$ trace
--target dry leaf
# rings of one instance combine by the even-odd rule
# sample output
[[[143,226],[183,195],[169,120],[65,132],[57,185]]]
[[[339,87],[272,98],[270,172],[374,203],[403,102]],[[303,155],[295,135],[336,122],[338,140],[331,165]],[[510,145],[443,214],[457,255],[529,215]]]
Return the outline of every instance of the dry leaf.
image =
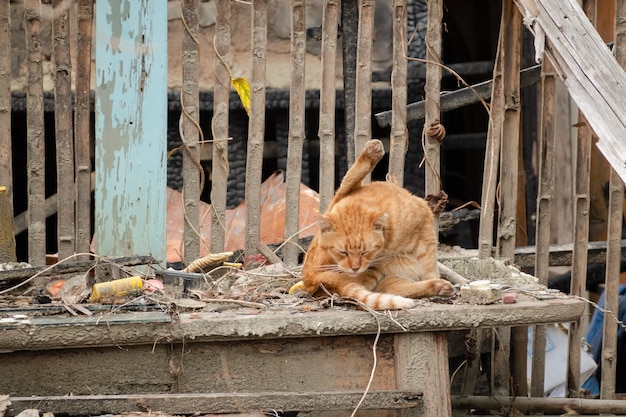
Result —
[[[239,96],[243,106],[249,116],[250,112],[250,86],[246,78],[235,78],[231,79],[231,83],[235,89]]]

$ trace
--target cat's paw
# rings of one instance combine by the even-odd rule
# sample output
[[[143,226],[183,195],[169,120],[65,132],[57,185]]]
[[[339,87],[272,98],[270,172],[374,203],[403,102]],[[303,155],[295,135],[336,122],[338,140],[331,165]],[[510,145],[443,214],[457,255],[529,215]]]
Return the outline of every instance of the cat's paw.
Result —
[[[378,163],[381,160],[385,153],[383,144],[380,140],[376,139],[372,139],[366,143],[363,152],[374,164]]]
[[[442,296],[449,296],[454,295],[455,291],[453,284],[448,281],[441,279],[434,279],[432,287],[435,294],[433,295]]]

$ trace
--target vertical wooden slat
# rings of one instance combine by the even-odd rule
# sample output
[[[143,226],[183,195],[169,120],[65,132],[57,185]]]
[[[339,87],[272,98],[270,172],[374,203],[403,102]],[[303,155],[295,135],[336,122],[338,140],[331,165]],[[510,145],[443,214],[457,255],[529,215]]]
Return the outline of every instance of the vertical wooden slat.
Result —
[[[165,2],[122,0],[111,0],[107,2],[96,2],[96,139],[95,237],[97,253],[108,256],[130,256],[138,254],[150,254],[161,262],[165,261],[166,237],[166,163],[167,101],[167,30],[167,8]]]
[[[573,208],[574,214],[574,228],[570,293],[575,296],[582,296],[586,286],[587,264],[587,247],[589,240],[589,225],[591,152],[593,140],[593,133],[583,114],[579,112],[579,119],[576,143],[576,154],[574,184]],[[581,359],[580,348],[582,340],[581,320],[570,323],[568,342],[568,365],[566,378],[567,382],[567,397],[576,397],[580,395],[581,378],[580,357]],[[588,17],[594,25],[596,20],[596,0],[584,0],[583,7]]]
[[[443,0],[430,0],[428,3],[427,20],[427,29],[425,38],[427,62],[426,66],[425,97],[425,121],[423,134],[425,166],[425,195],[438,195],[441,189],[440,168],[440,142],[434,135],[429,135],[429,130],[432,125],[439,123],[440,119],[440,96],[442,68],[437,64],[441,62],[442,32]],[[438,218],[435,216],[435,230],[438,230]]]
[[[374,24],[374,18],[375,0],[362,0],[359,4],[359,18],[357,51],[356,84],[355,111],[355,127],[354,138],[355,154],[358,155],[364,147],[365,143],[371,139],[371,74],[372,48]]]
[[[504,117],[503,58],[507,47],[504,36],[504,28],[507,23],[503,12],[500,24],[500,31],[497,50],[494,64],[490,110],[485,153],[481,199],[481,206],[478,244],[479,258],[487,258],[493,255],[493,237],[496,200],[496,192],[498,185],[498,181],[501,141],[502,127]]]
[[[407,53],[407,17],[406,0],[394,0],[392,4],[393,14],[393,47],[391,83],[392,93],[392,114],[390,138],[389,165],[389,171],[397,180],[399,185],[404,183],[404,165],[405,157],[408,147],[407,112],[406,108],[407,100],[407,78],[408,60],[406,59]]]
[[[53,0],[54,11],[53,34],[55,65],[55,127],[57,178],[57,210],[58,250],[59,260],[74,254],[75,250],[75,218],[74,161],[71,84],[71,74],[72,68],[70,56],[70,41],[69,37],[70,9],[63,0]]]
[[[605,310],[619,315],[619,299],[621,243],[624,202],[624,184],[618,173],[614,169],[610,169],[608,203],[607,249],[605,283]],[[604,314],[601,365],[602,370],[600,395],[602,399],[614,399],[616,388],[617,354],[617,342],[618,326],[611,318],[609,314]],[[615,37],[614,54],[621,67],[626,69],[626,0],[615,0]]]
[[[607,238],[607,250],[605,284],[605,303],[604,307],[606,311],[613,312],[618,316],[619,306],[619,295],[622,227],[624,200],[624,184],[617,172],[611,168],[609,186],[609,208]],[[616,388],[617,354],[617,336],[618,326],[609,314],[604,314],[601,365],[602,372],[600,393],[602,399],[614,399]],[[617,7],[618,12],[616,22],[626,16],[623,5]],[[618,0],[617,3],[622,3]]]
[[[91,172],[92,168],[91,157],[91,78],[92,38],[91,34],[93,14],[93,0],[79,0],[77,7],[77,47],[75,93],[75,135],[74,133],[76,196],[76,252],[81,253],[89,253],[91,240]]]
[[[343,83],[344,113],[346,141],[347,164],[348,168],[354,163],[355,159],[354,137],[355,131],[355,112],[356,90],[356,65],[357,59],[356,55],[358,40],[359,12],[359,4],[358,0],[341,0],[342,50],[343,74]]]
[[[535,275],[543,285],[547,285],[549,273],[549,254],[552,202],[554,191],[556,135],[556,74],[549,60],[545,60],[542,64],[542,74],[540,103],[541,117],[538,152],[539,172],[537,199],[536,232],[535,242],[536,246],[535,267]],[[533,348],[533,359],[531,373],[531,396],[544,397],[546,333],[546,325],[538,325],[534,327]]]
[[[198,25],[198,0],[183,0],[181,4],[182,8],[182,17],[184,25],[182,43],[182,84],[181,99],[182,111],[181,115],[182,121],[183,161],[183,201],[185,216],[183,239],[183,261],[186,266],[200,256],[200,227],[198,203],[200,198],[203,174],[200,163],[199,122],[199,90],[198,85],[199,63],[199,47],[197,43]]]
[[[5,186],[6,199],[8,203],[9,214],[12,218],[13,212],[13,187],[11,129],[11,23],[10,2],[4,1],[0,3],[0,186]]]
[[[570,294],[577,296],[582,296],[586,286],[587,262],[587,250],[589,231],[589,207],[590,203],[589,188],[589,182],[592,136],[591,130],[581,112],[577,138],[576,166],[574,188],[574,235]],[[581,321],[570,323],[569,334],[569,355],[567,377],[568,397],[578,397],[581,384],[580,375],[580,350],[582,338]]]
[[[257,254],[260,241],[260,197],[265,121],[265,87],[267,40],[267,0],[252,0],[252,61],[251,96],[247,153],[245,187],[246,215],[246,254]]]
[[[30,265],[39,266],[45,264],[46,243],[45,216],[44,202],[45,198],[45,148],[44,125],[43,92],[43,74],[41,44],[41,3],[37,0],[25,0],[24,5],[24,15],[26,23],[26,39],[28,76],[27,97],[26,101],[27,109],[27,154],[28,208],[28,257]]]
[[[504,116],[504,99],[503,78],[504,56],[507,47],[504,28],[507,23],[507,16],[503,10],[501,16],[499,40],[494,64],[490,112],[485,153],[482,189],[480,221],[478,243],[479,258],[484,259],[492,256],[493,248],[493,236],[496,199],[496,192],[498,185],[498,175],[501,143],[502,127]],[[508,360],[508,341],[503,347],[503,351],[500,350],[500,341],[510,335],[510,331],[504,331],[502,336],[498,330],[492,329],[492,364],[491,393],[495,394],[504,391],[496,388],[500,381],[498,374],[494,373],[497,368],[496,364]],[[465,384],[469,386],[469,382],[466,377]],[[504,390],[506,395],[508,395],[508,390]],[[505,355],[501,360],[500,355]]]
[[[297,265],[300,249],[298,241],[300,202],[300,190],[302,167],[302,156],[305,137],[305,100],[306,96],[305,77],[306,36],[305,5],[304,0],[291,0],[291,80],[290,91],[288,153],[286,175],[286,200],[285,239],[287,243],[284,248],[283,261],[288,265]]]
[[[335,110],[336,92],[335,88],[337,45],[339,4],[339,0],[325,0],[323,11],[323,29],[321,51],[322,69],[320,95],[320,115],[319,119],[320,161],[319,189],[320,203],[320,212],[324,213],[333,197],[335,189]]]
[[[521,36],[522,32],[521,17],[517,8],[512,2],[506,1],[503,7],[503,13],[506,17],[506,23],[503,29],[504,33],[506,48],[503,58],[503,76],[504,110],[501,139],[500,179],[498,223],[496,249],[498,258],[508,263],[513,261],[514,252],[516,241],[516,226],[518,179],[518,170],[520,127],[520,87],[519,72],[521,59]]]
[[[232,15],[230,0],[216,0],[216,11],[217,11],[214,40],[216,57],[214,61],[215,72],[213,113],[212,124],[213,144],[211,202],[211,251],[215,253],[222,252],[225,246],[225,219],[227,196],[227,182],[229,170],[228,153],[229,96],[231,80],[229,68],[229,61],[231,30],[230,19]]]
[[[513,261],[516,242],[516,220],[518,209],[518,175],[520,151],[520,84],[519,73],[521,61],[521,50],[522,20],[518,9],[513,2],[507,1],[503,5],[503,14],[506,18],[506,24],[504,30],[506,49],[503,60],[504,115],[501,140],[500,177],[498,223],[496,250],[498,258],[508,263]],[[515,394],[525,396],[526,392],[527,327],[511,329],[513,345],[513,355],[510,359],[496,362],[494,368],[501,378],[501,385],[495,388],[502,394],[510,390],[510,381],[505,380],[512,362],[512,374]],[[505,331],[501,328],[500,333],[502,348],[506,352],[507,339]],[[504,355],[495,358],[505,359]]]

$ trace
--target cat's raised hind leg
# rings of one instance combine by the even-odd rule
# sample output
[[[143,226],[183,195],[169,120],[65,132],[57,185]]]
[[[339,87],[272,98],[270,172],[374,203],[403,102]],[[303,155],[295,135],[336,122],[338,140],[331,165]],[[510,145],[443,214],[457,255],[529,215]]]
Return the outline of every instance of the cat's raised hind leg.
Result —
[[[437,296],[452,296],[455,292],[453,285],[448,281],[441,279],[431,279],[420,281],[414,281],[410,279],[397,276],[388,276],[379,281],[374,290],[382,292],[394,294],[409,298],[421,298]]]
[[[381,160],[385,153],[383,145],[381,141],[377,139],[372,139],[366,143],[363,150],[355,162],[345,175],[335,195],[331,204],[341,199],[355,190],[361,188],[363,180],[369,175],[380,160]]]

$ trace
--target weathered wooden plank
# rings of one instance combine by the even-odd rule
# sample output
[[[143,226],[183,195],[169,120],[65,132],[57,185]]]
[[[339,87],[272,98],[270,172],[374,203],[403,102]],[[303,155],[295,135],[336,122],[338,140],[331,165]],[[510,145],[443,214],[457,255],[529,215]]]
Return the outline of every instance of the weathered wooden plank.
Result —
[[[605,282],[605,308],[607,312],[619,312],[620,262],[620,239],[622,235],[623,210],[624,206],[624,184],[615,170],[610,169],[607,242]],[[616,386],[618,326],[613,320],[605,319],[603,323],[602,352],[600,365],[602,369],[601,386],[601,399],[614,399]],[[616,9],[621,13],[616,20],[616,31],[621,23],[623,32],[626,14],[626,6],[622,5]],[[622,60],[626,59],[623,55]]]
[[[575,0],[515,0],[525,18],[526,24],[540,41],[545,39],[545,52],[554,64],[574,100],[586,117],[589,123],[599,138],[598,147],[623,180],[626,178],[626,165],[623,157],[626,153],[626,143],[622,140],[626,133],[626,116],[623,111],[623,98],[626,94],[626,75],[603,42],[591,23]]]
[[[607,245],[605,279],[605,308],[607,312],[619,312],[620,263],[621,253],[620,240],[622,236],[624,210],[624,183],[617,173],[615,169],[611,169],[609,178],[608,205]],[[602,351],[600,364],[602,370],[600,395],[601,399],[615,399],[617,362],[618,325],[610,320],[606,319],[603,322]],[[616,59],[622,68],[626,68],[626,2],[617,0],[615,11],[615,45],[614,50]]]
[[[285,243],[283,255],[283,261],[290,266],[297,265],[300,252],[298,235],[300,227],[299,221],[300,217],[300,191],[302,172],[302,159],[305,136],[305,106],[306,92],[305,79],[306,33],[305,4],[304,0],[292,0],[291,5],[291,80],[290,89],[288,149],[286,175],[285,228],[284,233]]]
[[[536,232],[535,240],[536,246],[535,275],[543,285],[547,286],[549,275],[549,256],[552,202],[554,192],[556,133],[555,111],[556,107],[556,75],[549,61],[543,61],[540,103],[541,119],[538,150],[539,172],[537,199]],[[546,327],[538,325],[534,327],[533,338],[533,347],[530,394],[534,397],[544,397]]]
[[[92,38],[93,0],[79,0],[77,6],[77,23],[76,42],[77,54],[75,70],[75,129],[74,140],[75,158],[76,222],[75,226],[76,236],[76,252],[81,253],[89,253],[91,241],[91,194],[93,190],[91,154],[92,133],[91,114],[91,88]]]
[[[443,4],[443,0],[429,0],[427,14],[427,29],[425,39],[426,47],[426,77],[424,90],[425,94],[425,115],[422,136],[422,141],[424,152],[425,188],[424,192],[425,196],[438,196],[441,190],[441,185],[440,167],[441,163],[440,148],[440,143],[445,135],[445,130],[440,124],[441,117],[440,108],[440,97],[442,70],[441,65]],[[439,231],[439,220],[435,217],[434,226],[435,231]],[[437,239],[440,234],[436,233]]]
[[[149,410],[153,412],[180,414],[246,412],[277,410],[285,411],[303,411],[342,410],[353,409],[364,393],[356,391],[335,392],[325,391],[323,392],[267,392],[219,394],[215,393],[180,394],[147,394],[70,396],[28,397],[10,397],[9,414],[16,415],[25,409],[37,409],[47,412],[74,415],[119,414]],[[377,391],[369,392],[360,408],[365,409],[395,409],[418,408],[422,406],[421,391],[399,390],[397,391]]]
[[[182,252],[182,262],[187,265],[200,257],[201,236],[200,231],[199,202],[204,184],[204,170],[200,163],[201,144],[199,100],[199,47],[197,38],[199,30],[198,19],[199,19],[198,0],[182,0],[181,5],[182,11],[181,15],[184,27],[180,52],[182,65],[182,86],[180,98],[182,111],[180,115],[180,139],[183,145],[182,154],[183,198],[183,206],[185,210]]]
[[[28,219],[28,257],[30,265],[45,265],[46,236],[44,202],[45,196],[45,145],[43,99],[43,74],[41,44],[42,31],[40,2],[35,0],[24,1],[24,17],[26,25],[26,44],[28,56],[27,117],[27,184],[29,214]]]
[[[342,45],[343,79],[344,116],[346,139],[346,152],[348,167],[354,163],[356,154],[354,145],[355,123],[356,80],[356,73],[359,15],[359,4],[358,0],[345,0],[340,1],[341,9]]]
[[[57,188],[59,198],[58,203],[57,231],[58,253],[59,257],[63,259],[75,253],[75,205],[76,191],[74,187],[74,151],[72,102],[71,89],[71,78],[72,66],[70,56],[70,9],[62,5],[62,0],[55,0],[53,3],[55,10],[53,26],[53,34],[55,69],[54,87],[55,101],[55,125]]]
[[[392,93],[392,108],[389,155],[389,168],[388,172],[394,176],[401,186],[404,182],[404,176],[405,156],[408,149],[407,106],[407,73],[408,69],[407,50],[407,4],[406,0],[394,0],[392,5],[393,15],[393,42],[391,83]]]
[[[520,152],[520,125],[521,109],[519,72],[521,61],[521,43],[522,27],[519,12],[508,0],[503,5],[501,33],[504,49],[500,50],[502,57],[502,73],[504,101],[502,129],[500,136],[500,169],[498,201],[498,222],[496,246],[496,257],[506,262],[512,261],[516,242],[516,227],[518,187],[518,163]]]
[[[251,9],[252,33],[252,48],[251,52],[252,68],[252,73],[250,85],[251,91],[250,111],[249,115],[245,186],[246,216],[246,230],[245,237],[246,255],[259,253],[257,247],[260,241],[260,213],[261,205],[260,196],[265,125],[265,95],[267,39],[267,0],[253,0]]]
[[[325,0],[323,8],[323,19],[321,55],[322,68],[320,94],[319,141],[320,154],[319,181],[320,213],[325,212],[333,197],[335,190],[335,112],[336,95],[335,87],[337,52],[337,44],[339,13],[339,0]]]
[[[227,185],[229,170],[228,152],[229,114],[229,108],[231,77],[229,66],[230,56],[231,27],[230,20],[232,3],[228,0],[217,0],[215,3],[217,12],[214,37],[215,53],[214,66],[215,70],[213,116],[212,121],[213,145],[205,144],[204,149],[209,148],[212,155],[211,202],[211,252],[216,253],[223,252],[225,247],[225,219],[227,196]]]
[[[573,244],[554,244],[549,246],[550,256],[550,266],[573,266],[572,258]],[[586,267],[588,265],[604,263],[606,258],[606,249],[607,245],[606,241],[599,241],[597,242],[588,242],[585,250],[588,254]],[[533,267],[535,260],[536,247],[531,246],[521,247],[516,248],[514,262],[518,267],[523,268]],[[620,240],[621,249],[621,262],[626,261],[626,240]]]
[[[159,259],[165,259],[166,239],[166,150],[167,112],[167,30],[167,5],[163,2],[114,0],[96,3],[96,24],[97,28],[96,47],[96,131],[95,252],[108,256],[129,256],[139,254],[150,254]]]
[[[399,324],[409,332],[437,331],[443,329],[450,330],[507,325],[523,325],[573,321],[580,317],[586,304],[580,300],[566,297],[546,301],[520,301],[513,305],[497,304],[485,306],[432,304],[428,303],[410,310],[400,311],[392,319],[385,316],[373,317],[370,313],[356,310],[334,310],[300,313],[296,310],[274,310],[262,311],[257,314],[242,314],[236,311],[181,313],[172,322],[168,313],[123,313],[95,315],[88,317],[32,317],[27,324],[3,324],[0,328],[0,349],[11,350],[30,350],[85,346],[98,346],[163,343],[185,339],[193,339],[197,341],[222,341],[254,338],[265,339],[292,337],[306,337],[348,335],[356,332],[360,334],[377,334],[379,319],[382,333],[394,333],[399,331]]]
[[[290,392],[296,390],[303,393],[325,391],[364,391],[371,378],[373,366],[372,354],[374,335],[353,335],[337,337],[285,338],[270,340],[249,339],[230,342],[200,342],[188,339],[180,343],[155,343],[132,346],[89,347],[69,350],[23,351],[10,353],[11,361],[4,361],[0,365],[3,377],[0,381],[0,389],[16,396],[47,395],[65,395],[69,391],[75,395],[104,394],[108,395],[129,394],[222,393]],[[378,355],[374,376],[371,380],[370,391],[396,390],[395,361],[393,335],[381,335],[376,346]],[[52,382],[46,378],[32,379],[34,371],[43,374],[54,373],[56,379]]]
[[[21,280],[29,278],[36,274],[43,276],[48,276],[58,274],[65,274],[80,271],[85,272],[100,264],[100,265],[108,263],[123,266],[146,265],[157,263],[155,259],[150,256],[140,256],[136,257],[107,258],[88,261],[66,262],[56,264],[50,266],[34,267],[10,270],[4,271],[0,271],[0,283],[4,283],[16,280]]]
[[[473,408],[499,410],[504,409],[508,410],[511,408],[523,413],[530,412],[545,412],[551,414],[563,415],[562,413],[569,411],[586,415],[591,414],[602,414],[602,413],[622,415],[626,413],[626,402],[618,400],[606,400],[563,398],[539,398],[496,396],[491,397],[481,396],[452,396],[452,402],[454,409],[466,409]]]
[[[490,100],[493,86],[493,80],[483,82],[478,83],[471,86],[462,88],[449,92],[442,93],[440,99],[440,110],[442,113],[480,102],[480,100]],[[535,84],[540,80],[541,68],[540,64],[520,70],[520,87],[524,88]],[[424,118],[424,112],[425,100],[417,102],[407,105],[407,121],[419,120]],[[387,127],[391,125],[393,111],[386,111],[375,114],[376,122],[382,127]]]
[[[354,143],[355,155],[359,155],[367,141],[371,139],[371,79],[372,47],[374,28],[374,18],[375,0],[363,0],[359,2],[358,34],[356,64],[356,76],[355,87],[356,91],[355,104],[355,118]]]
[[[405,333],[395,335],[396,369],[398,388],[403,389],[414,389],[423,392],[423,407],[416,409],[406,410],[402,413],[402,417],[449,417],[452,413],[450,398],[450,381],[448,361],[432,358],[446,358],[448,354],[447,337],[445,333],[429,333],[425,334]],[[434,390],[432,385],[436,380],[438,385]],[[424,352],[429,352],[429,355],[424,355]],[[429,375],[425,379],[424,375]]]
[[[11,116],[11,70],[11,25],[10,2],[0,2],[0,67],[3,71],[0,71],[0,179],[0,186],[6,187],[8,206],[10,210],[9,216],[13,216],[13,185],[11,180],[13,176],[12,161]]]

